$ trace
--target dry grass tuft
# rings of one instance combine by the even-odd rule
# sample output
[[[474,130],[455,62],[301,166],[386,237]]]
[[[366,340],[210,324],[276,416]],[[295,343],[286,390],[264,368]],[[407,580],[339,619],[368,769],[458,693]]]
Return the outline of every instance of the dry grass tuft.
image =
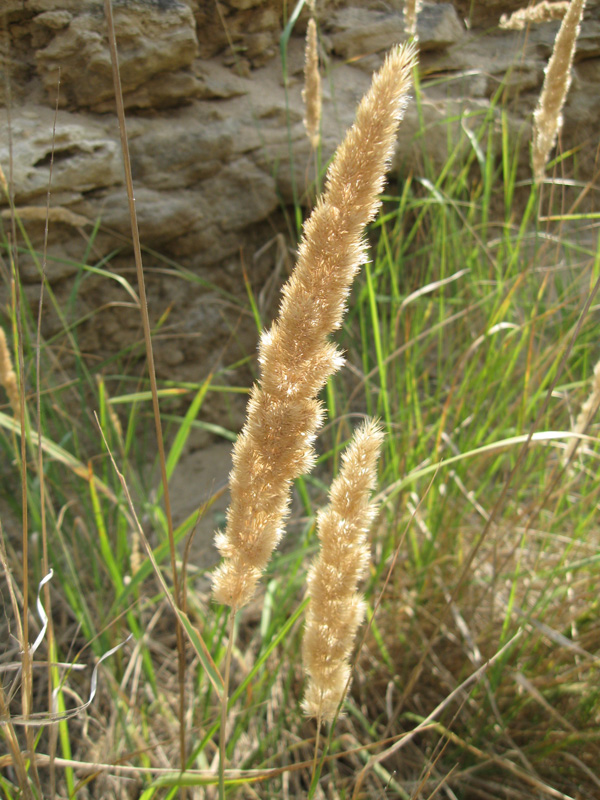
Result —
[[[263,334],[259,346],[260,384],[252,387],[247,420],[235,446],[230,481],[231,499],[225,532],[217,534],[216,544],[225,561],[213,574],[214,599],[238,610],[252,598],[257,582],[283,532],[292,480],[313,468],[314,458],[313,442],[324,415],[317,396],[329,378],[344,363],[341,355],[327,336],[340,327],[351,284],[365,258],[363,229],[375,216],[406,100],[417,51],[411,44],[391,51],[357,110],[356,120],[341,144],[328,171],[326,188],[305,225],[296,268],[284,288],[279,316],[269,331]]]
[[[308,715],[326,721],[332,721],[347,690],[351,671],[349,661],[357,629],[364,618],[364,605],[356,586],[369,568],[370,556],[367,534],[377,511],[376,505],[368,499],[376,483],[377,463],[384,435],[372,420],[357,431],[342,458],[342,469],[330,488],[330,503],[318,516],[318,534],[321,544],[320,553],[310,570],[308,578],[308,594],[310,599],[303,645],[303,661],[310,680],[302,707]]]
[[[572,0],[556,37],[554,48],[545,72],[544,84],[534,116],[534,125],[532,155],[532,163],[535,182],[539,184],[542,180],[546,163],[562,126],[562,111],[571,80],[572,64],[581,21],[585,5],[585,0]]]

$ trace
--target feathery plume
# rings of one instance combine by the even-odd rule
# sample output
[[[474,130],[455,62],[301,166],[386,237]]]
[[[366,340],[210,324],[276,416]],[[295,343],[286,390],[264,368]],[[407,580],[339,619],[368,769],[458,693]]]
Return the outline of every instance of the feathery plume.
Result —
[[[545,166],[563,123],[562,111],[571,80],[572,63],[578,34],[586,0],[571,0],[556,37],[553,51],[547,66],[542,90],[534,116],[532,163],[535,182],[539,184],[543,178]]]
[[[417,25],[418,17],[422,4],[422,0],[406,0],[404,12],[404,26],[407,35],[415,40],[417,39]]]
[[[305,83],[302,95],[305,106],[304,126],[313,148],[317,148],[319,141],[319,129],[321,117],[321,81],[319,72],[318,55],[317,30],[315,20],[311,17],[308,23],[306,38],[305,61],[304,73]]]
[[[548,0],[543,0],[538,4],[517,10],[511,14],[503,14],[500,19],[499,27],[503,29],[514,30],[523,30],[528,23],[533,24],[539,24],[555,20],[563,19],[569,6],[568,0],[560,0],[557,2],[548,2]]]
[[[279,317],[259,341],[260,383],[252,388],[246,422],[233,450],[233,470],[230,475],[231,500],[225,531],[217,534],[215,543],[225,560],[213,574],[214,599],[238,609],[250,601],[259,578],[282,534],[293,479],[313,468],[314,458],[313,442],[324,413],[316,395],[344,361],[327,336],[340,327],[351,284],[365,258],[364,230],[378,209],[386,171],[394,150],[396,133],[406,102],[411,80],[411,72],[416,63],[416,49],[411,45],[394,49],[374,77],[371,88],[358,106],[356,119],[329,167],[325,190],[305,224],[296,267],[283,289]]]
[[[377,463],[384,435],[375,422],[369,421],[358,430],[343,455],[340,473],[331,486],[328,506],[319,513],[317,523],[321,549],[308,574],[308,594],[310,598],[303,644],[303,659],[309,682],[303,704],[304,712],[325,722],[333,719],[349,684],[350,670],[349,658],[354,645],[356,632],[364,617],[364,604],[357,590],[358,584],[368,569],[370,554],[366,536],[377,511],[376,503],[370,502],[370,494],[376,484]]]
[[[4,330],[0,326],[0,385],[4,385],[13,413],[16,422],[20,423],[21,418],[20,407],[20,396],[17,378],[13,368],[11,356]]]
[[[579,434],[585,433],[588,428],[600,405],[600,360],[595,366],[593,372],[593,379],[591,392],[581,409],[580,413],[577,418],[573,432]],[[564,462],[568,463],[572,456],[579,441],[577,438],[570,439],[564,454]]]

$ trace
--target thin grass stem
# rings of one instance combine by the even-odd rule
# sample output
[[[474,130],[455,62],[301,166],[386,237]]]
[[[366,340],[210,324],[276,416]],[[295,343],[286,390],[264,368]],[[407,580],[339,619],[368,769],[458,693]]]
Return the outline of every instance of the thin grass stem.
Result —
[[[311,795],[313,788],[317,772],[319,761],[319,752],[320,736],[322,717],[321,711],[320,710],[318,716],[316,720],[316,729],[314,753],[312,768],[311,781],[310,783],[311,787]]]
[[[124,162],[127,194],[132,233],[132,239],[138,282],[141,315],[152,396],[154,420],[164,498],[165,512],[167,524],[175,604],[181,609],[181,593],[176,562],[176,552],[163,437],[151,335],[151,330],[146,293],[132,176],[117,48],[111,0],[105,0],[104,4],[108,30],[108,34],[121,143]],[[179,705],[178,709],[180,738],[180,754],[181,770],[185,771],[186,763],[185,701],[185,649],[180,620],[176,619],[176,632],[178,659]],[[186,790],[183,786],[179,795],[185,800]]]
[[[58,70],[56,102],[54,116],[47,196],[46,197],[46,216],[44,236],[36,336],[36,418],[38,437],[37,467],[39,484],[42,545],[42,572],[45,577],[49,572],[48,541],[46,511],[46,491],[42,439],[41,368],[41,333],[46,277],[51,189],[56,136],[56,122],[58,113],[60,93],[60,68]],[[48,655],[47,670],[47,692],[49,713],[52,711],[53,697],[53,683],[54,671],[52,665],[52,656],[54,649],[54,635],[50,587],[48,581],[44,586],[45,607],[48,619],[48,625],[46,638]],[[54,799],[56,792],[55,754],[56,742],[56,726],[53,724],[49,737],[49,751],[50,759],[49,768],[50,800]]]
[[[235,632],[235,622],[236,610],[233,606],[230,610],[229,627],[229,636],[225,662],[224,682],[224,686],[221,698],[221,709],[219,739],[219,796],[220,800],[225,800],[225,775],[226,759],[227,737],[227,724],[229,693],[230,672]]]

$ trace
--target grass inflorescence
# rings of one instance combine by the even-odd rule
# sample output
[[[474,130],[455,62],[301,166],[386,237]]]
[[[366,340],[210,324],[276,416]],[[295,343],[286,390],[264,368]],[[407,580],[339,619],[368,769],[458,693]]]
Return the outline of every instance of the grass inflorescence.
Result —
[[[163,501],[194,429],[233,442],[237,431],[203,421],[203,404],[231,391],[217,368],[194,383],[156,381],[136,367],[142,346],[125,347],[116,357],[91,359],[80,350],[79,333],[91,320],[77,316],[75,301],[62,307],[44,278],[44,256],[31,245],[17,207],[3,232],[1,269],[8,299],[0,318],[1,574],[5,607],[0,638],[0,796],[8,798],[230,796],[466,798],[594,797],[598,790],[599,535],[597,462],[598,344],[593,315],[600,272],[597,215],[580,211],[590,183],[581,179],[567,195],[558,171],[572,168],[567,158],[542,159],[544,194],[537,174],[525,178],[500,94],[493,110],[473,117],[450,142],[445,165],[433,167],[424,126],[418,133],[419,152],[403,165],[398,191],[390,187],[373,222],[392,148],[399,104],[414,69],[416,106],[424,102],[411,48],[386,100],[366,100],[358,112],[373,134],[366,149],[355,128],[333,162],[324,197],[306,223],[296,271],[284,290],[280,317],[261,337],[255,389],[239,388],[251,397],[246,427],[236,441],[230,513],[219,542],[226,559],[213,581],[219,605],[213,601],[208,570],[194,562],[192,545],[199,514],[209,515],[223,488],[176,525]],[[18,266],[24,256],[38,266],[47,305],[60,323],[47,338],[22,294]],[[92,257],[97,225],[82,250],[72,292],[90,275],[119,284],[130,309],[140,312],[140,289]],[[165,429],[164,484],[150,468],[157,412]],[[150,349],[166,320],[147,321]],[[369,222],[372,247],[365,267],[363,228]],[[176,264],[163,264],[181,279],[195,279]],[[317,22],[312,22],[308,50],[315,56]],[[223,372],[256,363],[252,353]],[[346,367],[327,336],[334,330]],[[251,310],[260,326],[258,306],[249,286]],[[273,550],[287,524],[285,547]],[[318,122],[308,130],[318,144]]]

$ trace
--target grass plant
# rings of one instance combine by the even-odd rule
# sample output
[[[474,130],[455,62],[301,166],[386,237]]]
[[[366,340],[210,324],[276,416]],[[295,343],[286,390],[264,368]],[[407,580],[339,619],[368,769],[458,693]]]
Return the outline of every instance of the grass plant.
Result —
[[[299,499],[288,521],[287,544],[264,563],[260,592],[238,616],[212,601],[208,575],[188,558],[198,513],[210,514],[213,500],[176,526],[164,500],[192,431],[199,427],[231,442],[237,432],[202,421],[203,404],[216,393],[225,403],[228,391],[218,369],[199,376],[197,384],[158,380],[131,367],[132,349],[91,362],[81,351],[78,333],[91,319],[77,316],[75,301],[61,307],[44,277],[44,253],[35,251],[17,207],[2,233],[1,270],[7,297],[0,319],[14,367],[3,371],[18,383],[20,415],[9,392],[0,396],[0,559],[3,603],[0,663],[0,789],[1,798],[77,798],[270,797],[529,798],[593,798],[600,787],[599,616],[598,438],[588,390],[600,356],[594,313],[600,276],[600,240],[596,213],[580,206],[592,188],[591,178],[578,175],[574,156],[560,153],[546,167],[544,193],[523,173],[500,93],[492,111],[469,116],[456,139],[450,119],[447,158],[441,170],[430,162],[425,123],[419,133],[420,155],[402,166],[398,192],[390,188],[370,229],[371,259],[353,285],[338,339],[347,367],[328,377],[324,393],[329,416],[316,443],[316,469],[295,487]],[[380,417],[384,435],[374,500],[379,509],[370,538],[371,561],[365,576],[364,605],[367,621],[348,665],[353,681],[337,721],[321,730],[303,714],[302,626],[315,623],[304,594],[331,484],[333,500],[346,479],[344,448],[364,415]],[[112,270],[110,258],[93,263],[95,228],[82,248],[72,292],[90,277],[119,283],[125,304],[144,310],[143,292]],[[61,323],[47,339],[19,284],[19,260],[37,263],[46,303]],[[157,421],[165,430],[160,483],[147,469]],[[177,264],[163,262],[177,280],[198,280]],[[151,325],[146,314],[147,353],[165,321]],[[249,309],[227,297],[262,324],[249,282]],[[370,465],[361,497],[365,503],[374,467]]]

